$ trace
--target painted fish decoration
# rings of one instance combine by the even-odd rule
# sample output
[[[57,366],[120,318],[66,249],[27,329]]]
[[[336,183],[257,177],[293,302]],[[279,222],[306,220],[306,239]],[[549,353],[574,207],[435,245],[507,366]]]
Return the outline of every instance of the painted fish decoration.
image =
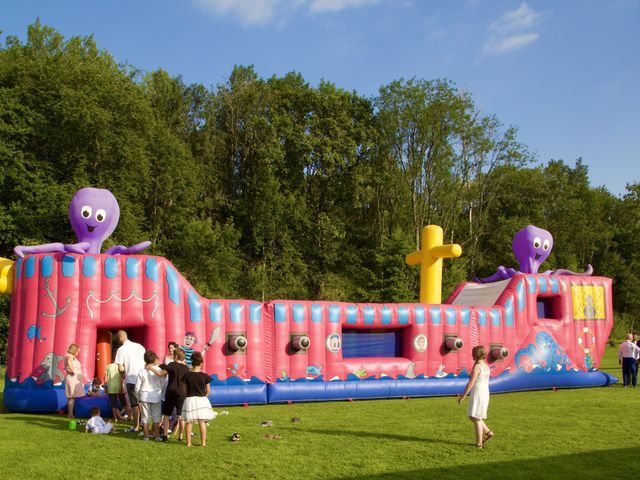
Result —
[[[306,370],[306,374],[308,375],[312,375],[319,376],[322,374],[322,366],[319,366],[309,365]]]
[[[36,326],[36,324],[31,324],[28,329],[27,332],[27,337],[29,341],[33,341],[34,338],[38,339],[39,341],[43,341],[47,339],[42,337],[41,332],[42,326]]]
[[[357,369],[352,372],[355,376],[359,378],[363,378],[367,376],[367,371],[363,369]]]

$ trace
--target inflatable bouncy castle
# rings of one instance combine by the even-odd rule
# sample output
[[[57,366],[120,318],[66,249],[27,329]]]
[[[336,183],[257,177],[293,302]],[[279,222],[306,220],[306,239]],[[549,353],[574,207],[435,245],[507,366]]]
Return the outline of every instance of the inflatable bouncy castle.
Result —
[[[459,285],[445,303],[387,304],[276,300],[266,302],[202,298],[166,258],[139,254],[74,253],[67,251],[32,253],[0,265],[0,291],[12,294],[11,314],[4,402],[7,409],[24,412],[53,412],[65,408],[63,357],[70,343],[78,343],[86,382],[103,375],[106,364],[111,362],[113,332],[122,329],[129,333],[129,338],[162,355],[169,340],[200,351],[209,343],[202,368],[213,378],[210,401],[214,404],[231,404],[451,395],[462,393],[472,366],[471,349],[480,343],[489,348],[492,392],[571,387],[604,386],[616,379],[597,370],[613,323],[611,279],[589,275],[553,275],[517,271],[489,283],[470,282]],[[441,259],[456,255],[456,250],[439,244],[432,246],[423,235],[422,269],[441,268]],[[76,414],[82,415],[97,402],[108,413],[106,398],[76,402]]]

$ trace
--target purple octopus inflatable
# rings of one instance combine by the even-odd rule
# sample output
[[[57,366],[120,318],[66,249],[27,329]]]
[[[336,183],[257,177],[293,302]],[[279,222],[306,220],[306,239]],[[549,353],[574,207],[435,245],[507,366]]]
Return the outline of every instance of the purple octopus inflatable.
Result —
[[[519,270],[502,266],[499,266],[496,273],[488,277],[475,279],[479,282],[486,283],[508,279],[519,273],[537,274],[540,266],[548,257],[551,252],[553,245],[553,237],[547,230],[537,227],[529,225],[516,233],[513,238],[512,247],[514,253],[519,263]],[[541,273],[545,275],[592,275],[593,271],[592,265],[587,265],[587,270],[582,273],[573,272],[565,269],[549,270]]]
[[[69,220],[79,242],[67,245],[60,243],[54,243],[32,246],[16,246],[13,253],[22,258],[25,254],[59,252],[63,251],[82,254],[88,253],[93,254],[101,253],[102,244],[114,231],[119,221],[120,211],[118,203],[115,197],[108,189],[83,188],[74,195],[69,208]],[[151,241],[145,241],[129,247],[119,245],[110,247],[105,253],[114,255],[121,254],[136,254],[151,246]]]

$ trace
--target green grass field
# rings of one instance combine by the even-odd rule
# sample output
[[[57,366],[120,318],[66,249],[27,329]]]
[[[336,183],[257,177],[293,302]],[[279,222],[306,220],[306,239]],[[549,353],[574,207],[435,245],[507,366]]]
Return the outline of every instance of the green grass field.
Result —
[[[606,388],[530,392],[493,395],[491,401],[488,423],[496,437],[482,450],[475,449],[471,422],[466,417],[466,405],[458,406],[453,397],[400,400],[365,401],[241,407],[226,408],[230,414],[210,423],[208,446],[188,449],[175,441],[167,444],[145,443],[133,434],[95,436],[67,430],[67,420],[61,415],[31,415],[8,413],[0,414],[0,479],[116,478],[122,475],[129,479],[170,478],[301,479],[312,478],[341,479],[367,478],[371,479],[440,478],[475,479],[492,477],[549,479],[622,478],[635,473],[640,465],[640,389],[625,389],[617,385]],[[619,376],[615,349],[610,347],[601,366],[603,370]],[[243,436],[237,444],[227,440],[234,431]],[[263,436],[268,433],[281,435],[281,440],[270,440]],[[274,427],[260,427],[260,421],[273,420]],[[295,415],[302,420],[298,423],[290,422]]]

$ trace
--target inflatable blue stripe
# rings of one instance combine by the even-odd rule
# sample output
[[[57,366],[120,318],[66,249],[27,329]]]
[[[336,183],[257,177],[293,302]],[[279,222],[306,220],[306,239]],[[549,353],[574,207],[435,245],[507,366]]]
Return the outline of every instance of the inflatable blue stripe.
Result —
[[[196,292],[189,288],[188,295],[188,301],[190,312],[190,318],[191,322],[197,323],[201,321],[202,312],[201,307],[201,301],[199,296]]]
[[[484,310],[478,310],[478,325],[481,326],[486,326],[487,322],[487,312]]]
[[[216,323],[220,323],[222,319],[222,314],[223,308],[221,304],[216,302],[211,302],[209,306],[209,318],[211,322]]]
[[[490,314],[493,326],[499,326],[500,324],[500,314],[498,310],[491,310]]]
[[[429,309],[430,317],[432,325],[440,325],[441,319],[441,309],[437,307],[432,307]]]
[[[104,262],[104,273],[107,279],[114,279],[117,275],[117,261],[115,257],[107,257]]]
[[[446,321],[447,325],[452,326],[456,325],[456,310],[452,308],[447,308],[445,311]]]
[[[262,304],[251,304],[250,307],[250,322],[255,324],[256,323],[260,323],[260,322],[262,318]]]
[[[139,263],[138,259],[134,258],[127,258],[125,262],[125,273],[128,278],[133,279],[138,277],[139,273]]]
[[[529,293],[531,294],[535,294],[537,289],[535,277],[527,276],[526,278],[528,286]]]
[[[64,277],[72,277],[75,272],[75,257],[67,255],[62,258],[62,266],[61,270]]]
[[[392,323],[392,312],[391,308],[385,306],[381,308],[381,323],[384,325],[388,325]]]
[[[357,307],[352,305],[350,305],[346,307],[346,322],[349,324],[356,324],[357,320]]]
[[[321,323],[323,318],[323,306],[321,305],[314,304],[311,308],[312,312],[311,317],[313,323]]]
[[[375,310],[373,307],[369,306],[365,306],[363,309],[363,322],[366,324],[373,324],[375,320]]]
[[[157,283],[158,275],[158,271],[157,262],[155,258],[148,258],[145,263],[145,274],[147,278]]]
[[[468,379],[461,377],[400,379],[378,379],[354,381],[294,381],[269,384],[257,382],[233,384],[227,379],[228,384],[211,383],[211,393],[209,398],[212,404],[221,405],[279,403],[290,401],[323,401],[362,398],[417,397],[455,395],[462,392]],[[490,380],[491,393],[558,388],[596,387],[605,386],[617,383],[618,378],[599,371],[583,372],[532,373],[528,374],[520,369],[512,373],[505,372]],[[54,388],[36,385],[29,379],[21,384],[6,382],[4,394],[4,404],[7,409],[27,413],[46,413],[64,409],[67,402],[63,388]],[[108,397],[84,397],[76,400],[75,416],[80,417],[88,417],[91,407],[98,406],[104,416],[109,418],[111,410],[108,405]]]
[[[20,278],[22,273],[23,259],[19,257],[16,263],[16,278]]]
[[[94,257],[90,256],[85,256],[83,259],[83,264],[82,273],[85,278],[91,278],[95,276],[96,272],[96,261]]]
[[[278,323],[284,323],[286,320],[286,305],[282,304],[275,304],[274,309],[275,322]]]
[[[543,277],[542,276],[539,280],[539,292],[542,293],[546,293],[547,291],[547,282],[545,278]]]
[[[421,325],[425,323],[425,312],[423,307],[415,307],[414,312],[415,318],[415,322],[417,325]]]
[[[338,305],[330,305],[329,308],[329,319],[330,323],[340,323],[340,313],[341,307]]]
[[[470,322],[470,309],[466,308],[465,308],[461,310],[461,321],[462,325],[468,326]]]
[[[508,327],[512,327],[514,324],[514,319],[513,298],[511,297],[506,300],[504,308],[505,308],[505,325]]]
[[[521,281],[518,284],[517,288],[518,304],[518,312],[521,312],[520,313],[524,310],[525,304],[525,296],[524,283],[525,282]]]
[[[27,278],[31,278],[34,276],[35,272],[35,261],[36,257],[32,256],[28,256],[25,263],[25,277]]]
[[[268,385],[268,403],[283,403],[289,401],[324,401],[354,399],[368,399],[398,397],[423,397],[461,394],[469,378],[461,377],[438,379],[431,378],[419,379],[402,379],[318,382],[314,381],[280,382]],[[603,386],[618,382],[616,378],[602,372],[572,372],[542,375],[528,374],[519,371],[513,374],[504,373],[490,380],[491,392],[502,392],[557,388],[594,387]]]
[[[42,257],[41,264],[41,268],[42,276],[45,277],[51,277],[51,276],[53,272],[53,257],[49,255]]]
[[[550,279],[551,285],[551,289],[552,293],[557,294],[559,290],[559,284],[558,279],[552,276]]]
[[[293,314],[293,322],[299,324],[304,322],[304,305],[300,304],[295,304],[292,306]]]
[[[398,324],[403,325],[405,325],[409,323],[409,315],[408,308],[406,307],[398,307]],[[383,309],[386,308],[390,308],[388,307],[384,307]]]
[[[242,321],[243,313],[243,305],[241,304],[232,303],[230,304],[229,305],[229,315],[231,323],[239,323]]]
[[[180,305],[180,295],[178,279],[176,271],[171,267],[167,265],[166,272],[166,279],[168,286],[168,292],[169,298],[175,305]]]

